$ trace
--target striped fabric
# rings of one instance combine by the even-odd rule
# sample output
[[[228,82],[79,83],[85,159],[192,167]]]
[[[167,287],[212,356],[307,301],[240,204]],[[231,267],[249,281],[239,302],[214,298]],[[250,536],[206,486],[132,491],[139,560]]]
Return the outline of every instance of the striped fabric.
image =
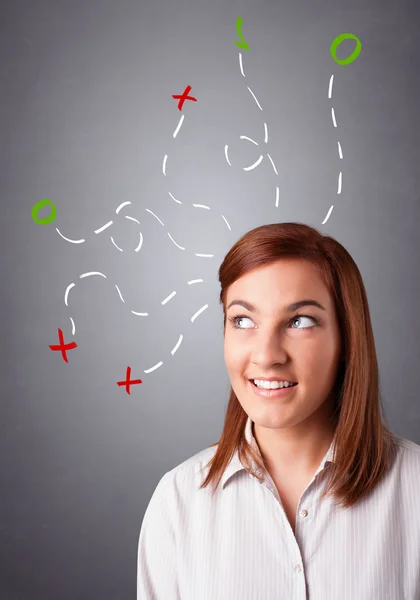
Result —
[[[332,458],[333,442],[310,483],[300,497],[296,519],[296,537],[292,530],[271,477],[267,473],[262,484],[243,467],[236,452],[224,473],[221,484],[214,496],[210,496],[211,486],[198,490],[208,470],[204,468],[217,447],[203,450],[165,474],[160,480],[147,507],[140,530],[137,561],[137,600],[420,600],[420,445],[398,436],[399,447],[398,458],[392,470],[367,499],[347,510],[337,508],[330,497],[320,500],[329,463]],[[245,430],[248,441],[258,450],[253,434],[252,421],[248,417]]]

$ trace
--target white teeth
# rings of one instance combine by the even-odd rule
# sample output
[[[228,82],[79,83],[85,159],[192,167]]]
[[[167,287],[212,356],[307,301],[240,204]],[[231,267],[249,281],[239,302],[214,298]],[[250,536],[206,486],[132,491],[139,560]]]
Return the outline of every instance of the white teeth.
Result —
[[[275,389],[279,388],[288,387],[292,385],[292,384],[286,381],[285,382],[281,381],[272,381],[258,380],[254,380],[255,385],[260,388],[265,389]]]

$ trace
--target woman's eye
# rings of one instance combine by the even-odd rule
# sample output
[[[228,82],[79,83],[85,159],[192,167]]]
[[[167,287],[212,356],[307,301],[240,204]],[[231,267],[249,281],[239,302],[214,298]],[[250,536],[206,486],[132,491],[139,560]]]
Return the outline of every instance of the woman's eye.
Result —
[[[309,329],[313,328],[318,325],[318,320],[315,318],[308,315],[294,315],[287,324],[288,327],[290,325],[292,329]],[[245,327],[240,325],[240,321],[247,320],[251,321],[250,317],[243,315],[235,316],[228,318],[234,328],[239,329],[249,329],[249,327]],[[310,321],[315,324],[311,326],[294,327],[293,325],[297,321],[301,321],[305,319]]]
[[[235,321],[237,324],[238,322],[239,321],[247,319],[251,320],[248,318],[250,317],[237,317],[236,316]],[[243,328],[241,327],[237,326],[239,327],[237,328]]]
[[[296,321],[298,321],[302,319],[307,319],[313,322],[315,322],[315,319],[309,316],[303,315],[298,315],[300,316],[293,317],[290,322],[292,324]],[[302,327],[304,329],[309,328],[311,327]]]

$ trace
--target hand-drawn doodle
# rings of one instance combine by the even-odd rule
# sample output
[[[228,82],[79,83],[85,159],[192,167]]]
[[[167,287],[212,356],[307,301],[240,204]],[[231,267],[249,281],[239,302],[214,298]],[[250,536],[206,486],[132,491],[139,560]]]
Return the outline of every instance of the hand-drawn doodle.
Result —
[[[250,49],[249,45],[248,45],[243,36],[241,31],[242,23],[242,18],[238,16],[236,23],[236,27],[238,35],[239,39],[240,38],[241,42],[236,41],[233,43],[239,47],[249,51]]]
[[[76,284],[72,281],[66,288],[64,295],[64,302],[67,307],[69,307],[69,302],[68,304],[70,290],[74,288]],[[107,279],[106,275],[100,272],[87,272],[80,275],[79,278],[82,279],[93,276],[99,276],[105,279]],[[176,289],[164,299],[161,302],[162,307],[177,294]],[[149,312],[143,312],[131,310],[131,313],[136,316],[149,316]],[[114,286],[122,302],[125,303],[125,300],[122,294],[118,285],[114,283]],[[203,283],[203,279],[195,279],[187,282],[188,285],[192,285],[198,283]],[[74,321],[72,317],[69,318],[72,324],[72,335],[75,336],[75,325]]]
[[[93,271],[82,274],[78,277],[81,279],[95,275],[107,279],[106,275],[97,271]],[[75,283],[73,282],[67,286],[64,296],[64,302],[68,307],[68,299],[70,290],[75,287]],[[192,323],[202,312],[208,308],[208,303],[197,311],[191,318]],[[173,356],[183,340],[183,336],[181,334],[175,347],[170,351]],[[149,369],[144,370],[144,373],[149,373],[160,367],[164,363],[161,361]],[[184,118],[183,114],[173,135],[174,139],[180,130]],[[165,225],[160,218],[149,209],[144,209],[150,214],[163,226]],[[178,292],[174,291],[161,302],[162,306],[167,303]],[[186,250],[186,248],[177,244],[169,232],[166,233],[176,247],[182,250]],[[147,311],[143,312],[131,310],[132,314],[139,316],[147,316],[150,314]],[[103,231],[111,225],[111,221],[95,231],[95,233],[99,233]],[[124,298],[118,286],[115,283],[114,285],[121,300],[125,304]],[[84,242],[86,240],[70,240],[64,237],[59,230],[56,231],[65,239],[74,243]],[[196,283],[203,282],[202,278],[188,281],[188,286]],[[213,257],[213,254],[193,253],[198,257]],[[191,204],[196,208],[202,208],[210,210],[209,206],[197,204]],[[72,328],[72,334],[75,335],[75,324],[73,318],[70,317]],[[174,197],[171,192],[168,192],[171,198],[179,204],[184,204]],[[117,214],[122,207],[132,203],[126,202],[117,207]],[[221,215],[230,231],[230,226],[224,215]],[[165,173],[165,167],[167,156],[166,154],[164,160],[163,172]],[[140,249],[141,243],[136,250]],[[140,221],[135,220],[137,224]],[[114,241],[114,245],[118,248]]]
[[[181,110],[185,100],[197,101],[188,95],[192,87],[188,86],[181,96],[173,95],[174,99],[179,99],[178,109]],[[66,345],[64,343],[61,330],[59,330],[61,346],[57,347],[51,347],[51,349],[60,349],[63,351],[76,347],[75,343]],[[131,368],[128,368],[126,382],[118,382],[119,387],[125,385],[128,393],[133,382],[130,378]],[[106,279],[106,275],[97,271],[92,271],[79,276],[80,280],[91,276],[98,276]],[[67,241],[73,243],[83,243],[86,239],[74,239],[64,236],[58,228],[56,228],[58,234]],[[94,231],[96,235],[108,229],[113,223],[112,219]],[[70,290],[75,287],[75,283],[73,282],[67,286],[64,296],[64,302],[68,307],[68,298]],[[193,323],[199,315],[209,307],[207,303],[198,310],[193,315],[190,319]],[[183,114],[173,134],[173,138],[176,138],[184,121],[184,116]],[[146,374],[151,372],[163,365],[163,361],[160,361],[150,368],[143,371]],[[171,352],[172,356],[177,351],[183,339],[182,333]],[[164,306],[177,292],[175,290],[160,303]],[[164,155],[162,170],[164,175],[166,175],[166,166],[168,155]],[[132,314],[140,316],[148,316],[149,312],[143,312],[131,310]],[[191,204],[195,208],[202,208],[210,211],[210,206],[196,204]],[[150,210],[146,209],[153,217],[157,219],[162,226],[165,226],[161,219]],[[182,250],[187,250],[175,242],[169,232],[166,232],[168,236],[177,247]],[[180,205],[184,204],[169,191],[168,192],[169,196]],[[118,286],[115,283],[115,287],[122,302],[126,303]],[[128,202],[124,202],[116,209],[117,215],[123,207],[132,203]],[[207,254],[195,253],[195,256],[202,257],[213,257],[213,254]],[[75,323],[71,316],[72,334],[75,335]],[[204,281],[201,279],[188,281],[188,285]],[[221,215],[229,230],[232,230],[224,215]],[[143,237],[140,231],[140,242],[136,250],[140,249]],[[116,248],[123,251],[115,242],[111,235],[111,240]],[[138,224],[141,223],[136,219],[125,216]]]
[[[56,228],[57,233],[66,241],[74,244],[78,244],[83,243],[86,241],[84,238],[78,239],[72,239],[67,237],[62,234],[58,228]],[[95,235],[101,233],[107,229],[113,224],[112,219],[106,223],[95,230],[94,231]],[[116,209],[116,214],[118,215],[122,209],[126,206],[132,203],[129,201],[125,201],[119,205]],[[135,253],[139,251],[142,245],[143,241],[143,237],[141,232],[138,233],[140,238],[139,243],[135,249]],[[141,224],[137,219],[129,215],[125,215],[126,219],[134,222],[139,225]],[[115,242],[112,235],[110,236],[110,240],[117,249],[122,252],[124,250],[118,246]]]
[[[259,157],[253,164],[243,168],[244,171],[251,171],[261,164],[264,157],[261,153]],[[250,87],[246,87],[252,96],[260,110],[263,111],[262,107],[256,96]],[[246,77],[243,69],[243,63],[242,54],[239,52],[239,65],[242,76]],[[267,123],[264,121],[264,143],[268,144],[268,134]],[[278,171],[270,154],[266,153],[276,175],[278,175]],[[228,144],[226,144],[224,150],[227,163],[231,166],[232,165],[229,159],[229,155]],[[260,144],[247,136],[242,135],[238,138],[249,141],[257,146]],[[242,18],[238,17],[236,25],[239,27],[238,34],[241,39],[243,39],[240,30],[242,22]],[[279,187],[276,185],[276,195],[275,206],[278,207],[279,203]],[[245,46],[235,41],[235,44],[248,50],[249,50],[249,47],[244,40]]]
[[[330,47],[330,52],[333,59],[339,64],[344,65],[354,62],[360,53],[362,46],[359,39],[352,34],[341,34],[334,39]],[[355,51],[348,57],[342,61],[339,61],[336,57],[336,49],[341,42],[348,38],[355,39],[357,43]],[[332,94],[334,78],[334,74],[332,74],[329,81],[328,98],[332,99]],[[337,194],[341,194],[342,190],[342,171],[340,170],[338,177]],[[333,126],[337,129],[337,122],[334,107],[331,107],[331,114]],[[341,145],[339,141],[337,141],[338,149],[338,154],[341,161],[343,158],[343,154]],[[322,222],[322,225],[326,223],[334,207],[332,204],[325,218]]]
[[[93,276],[98,276],[107,279],[106,275],[98,271],[90,271],[79,276],[80,280]],[[66,287],[64,298],[65,305],[68,306],[69,292],[77,285],[73,282]],[[199,315],[209,307],[207,303],[198,310],[193,315],[190,320],[194,322]],[[177,351],[183,339],[183,335],[181,333],[176,344],[171,351],[172,356]],[[150,368],[143,371],[146,374],[150,373],[157,369],[164,364],[160,361]],[[184,120],[184,115],[182,115],[177,127],[173,134],[174,139],[179,132]],[[148,311],[131,310],[131,313],[137,316],[149,316]],[[176,289],[160,303],[164,305],[177,294]],[[110,221],[95,231],[95,233],[100,233],[109,227],[114,222]],[[144,209],[149,213],[164,227],[163,221],[149,209]],[[176,243],[168,231],[167,234],[176,247],[182,250],[186,250],[186,248]],[[113,284],[122,302],[126,302],[117,284]],[[71,240],[63,236],[61,232],[57,229],[58,233],[65,239],[74,243],[80,243],[85,241],[84,239],[80,240]],[[202,208],[210,210],[209,206],[197,204],[191,204],[195,208]],[[198,257],[213,257],[213,254],[193,253]],[[204,281],[202,279],[196,279],[186,282],[190,285]],[[132,203],[126,201],[117,208],[117,213],[125,206]],[[163,163],[163,172],[166,176],[166,165],[167,155],[165,155]],[[73,318],[70,317],[72,328],[72,334],[75,335],[75,324]],[[179,204],[184,204],[174,197],[171,192],[168,192],[170,197]],[[221,215],[229,230],[232,230],[224,215]],[[137,223],[139,224],[138,220],[132,219]],[[140,249],[141,243],[139,246],[136,250]],[[117,245],[113,244],[119,249]]]
[[[48,199],[43,199],[34,205],[31,212],[32,219],[38,224],[48,224],[54,221],[56,217],[56,207],[52,201]],[[51,211],[49,216],[43,219],[39,219],[37,216],[40,210],[47,205],[51,205]]]
[[[66,352],[73,349],[77,347],[77,345],[74,341],[67,344],[64,343],[64,339],[62,330],[58,328],[59,345],[49,345],[49,348],[53,351],[60,351],[62,355],[63,360],[68,364],[68,360]]]
[[[131,396],[130,386],[132,385],[139,384],[143,383],[141,379],[133,380],[130,379],[131,372],[131,368],[132,367],[128,366],[126,372],[126,380],[122,381],[118,381],[117,384],[119,386],[125,386],[125,389],[129,396],[130,394]]]
[[[358,37],[353,34],[349,33],[343,33],[336,37],[333,41],[330,47],[330,52],[332,57],[334,61],[340,65],[345,65],[350,64],[356,60],[360,53],[362,48],[362,45]],[[336,51],[338,47],[345,39],[352,39],[356,40],[356,48],[349,56],[342,60],[339,60],[336,55]]]
[[[207,309],[209,305],[206,304],[193,314],[190,320],[193,323],[202,312]],[[92,272],[88,273],[85,273],[79,276],[82,279],[87,277],[96,275],[106,279],[108,278],[103,273],[97,272]],[[75,283],[70,283],[66,289],[64,299],[65,305],[69,307],[68,300],[69,291],[75,286]],[[146,375],[154,371],[164,364],[162,360],[150,368],[143,371]],[[175,354],[183,340],[183,335],[180,334],[177,342],[171,351],[172,356]],[[160,304],[164,305],[175,296],[177,292],[174,291],[166,297]],[[138,316],[149,316],[149,312],[138,312],[131,309],[131,313]],[[197,279],[186,282],[190,285],[197,283],[203,283],[203,279]],[[125,301],[118,286],[114,285],[122,302],[125,303]],[[74,321],[70,316],[70,320],[72,324],[72,334],[75,335],[75,326]],[[60,349],[59,347],[55,348],[53,349]]]
[[[178,108],[181,112],[185,100],[195,101],[196,103],[197,99],[196,98],[188,95],[191,90],[191,86],[187,86],[184,91],[182,95],[173,95],[171,96],[175,99],[179,99],[178,106]]]
[[[62,330],[58,329],[60,345],[50,345],[51,350],[61,351],[64,361],[68,362],[66,352],[77,347],[75,341],[65,345]],[[141,379],[131,380],[131,367],[127,367],[126,380],[117,382],[118,387],[125,387],[126,392],[130,394],[132,385],[142,383]],[[275,164],[269,153],[265,152],[251,165],[243,168],[246,172],[255,169],[262,161],[265,154],[269,160],[276,175],[278,174]],[[196,101],[196,98],[188,96],[192,86],[188,86],[182,95],[172,95],[174,99],[179,100],[177,109],[182,110],[185,100]],[[240,42],[234,42],[238,46],[249,51],[249,46],[244,39],[241,32],[242,19],[238,17],[236,25]],[[336,38],[331,46],[331,53],[334,59],[336,49],[341,42],[348,37],[356,37],[351,34],[343,34]],[[78,276],[82,279],[95,275],[107,279],[106,275],[98,271],[91,271]],[[96,235],[108,229],[113,223],[112,219],[94,231]],[[56,230],[62,238],[71,243],[84,243],[85,239],[72,239],[65,237],[56,227]],[[177,136],[183,124],[185,115],[182,115],[173,134],[173,139]],[[64,297],[64,302],[68,307],[68,298],[70,290],[76,286],[74,282],[67,286]],[[172,356],[177,351],[184,337],[180,333],[177,343],[171,351]],[[142,371],[146,374],[154,371],[164,364],[160,361],[152,367]],[[190,319],[192,323],[209,305],[205,304]],[[342,62],[339,64],[348,64],[354,61],[360,51],[361,44],[357,54],[353,53],[349,58],[346,63]],[[261,111],[264,110],[249,86],[247,88]],[[163,157],[162,172],[166,177],[166,170],[168,154]],[[264,143],[268,144],[268,134],[267,123],[264,121]],[[165,304],[178,293],[174,290],[160,304]],[[258,142],[241,134],[240,139],[246,140],[259,147]],[[162,220],[149,209],[144,209],[150,214],[164,227]],[[239,52],[239,63],[241,74],[245,77],[242,60],[242,54]],[[119,205],[116,210],[117,214],[131,202],[127,201]],[[138,252],[142,246],[143,240],[142,232],[139,232],[140,242],[134,251]],[[139,316],[148,316],[149,312],[142,312],[131,310],[132,314]],[[33,219],[41,207],[41,202],[33,208]],[[178,249],[187,250],[175,242],[168,231],[168,236]],[[140,221],[126,214],[125,218],[140,225]],[[118,286],[114,284],[121,301],[126,303]],[[192,204],[193,207],[210,210],[209,206],[196,204]],[[168,192],[170,197],[179,204],[184,204],[169,191]],[[213,254],[193,253],[199,257],[213,257]],[[228,154],[228,145],[225,145],[225,154],[227,162],[231,166]],[[276,186],[276,207],[278,207],[279,193],[279,187]],[[203,281],[201,278],[186,282],[190,285]],[[72,325],[72,335],[76,334],[74,320],[70,317]],[[115,242],[112,236],[110,236],[111,241],[118,250],[123,251]],[[230,231],[231,228],[225,217],[221,215]],[[330,98],[331,96],[333,78],[330,82]],[[341,147],[339,143],[340,158],[342,158]],[[50,202],[44,199],[42,206]],[[38,220],[43,223],[52,221]],[[56,217],[54,212],[53,218],[47,217],[52,220]]]

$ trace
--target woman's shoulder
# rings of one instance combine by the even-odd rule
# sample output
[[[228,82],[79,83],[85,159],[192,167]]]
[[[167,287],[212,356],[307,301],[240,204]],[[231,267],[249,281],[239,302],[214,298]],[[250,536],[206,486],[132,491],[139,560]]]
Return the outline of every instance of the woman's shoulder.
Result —
[[[198,481],[202,481],[207,473],[208,463],[214,455],[217,449],[217,444],[212,446],[204,448],[192,456],[186,459],[165,473],[161,478],[158,484],[158,488],[164,488],[167,492],[170,489],[187,491],[193,487],[196,489]]]
[[[407,438],[393,434],[399,448],[399,458],[400,456],[399,467],[401,472],[418,485],[419,492],[420,494],[420,445]]]
[[[393,434],[402,450],[402,455],[406,458],[412,458],[415,460],[420,460],[420,445],[409,439]]]
[[[202,473],[210,460],[214,455],[217,449],[217,445],[206,447],[187,459],[180,463],[167,473],[172,478],[180,480],[190,477],[195,477],[197,474]]]

